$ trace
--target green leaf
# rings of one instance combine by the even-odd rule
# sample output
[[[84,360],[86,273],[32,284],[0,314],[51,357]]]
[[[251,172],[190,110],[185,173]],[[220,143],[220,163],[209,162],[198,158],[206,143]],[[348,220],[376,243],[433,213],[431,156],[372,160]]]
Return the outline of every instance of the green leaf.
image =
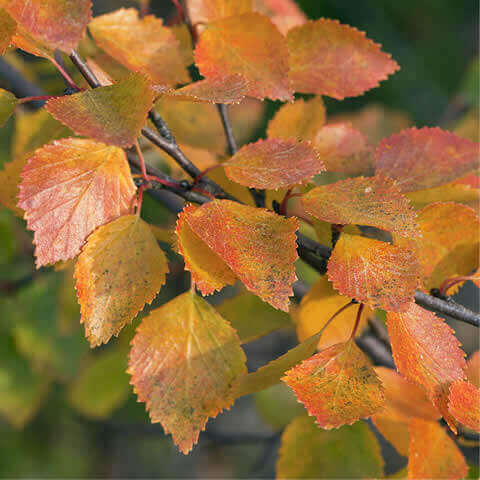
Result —
[[[0,89],[0,127],[3,127],[13,112],[18,103],[17,97],[10,92],[4,89]]]

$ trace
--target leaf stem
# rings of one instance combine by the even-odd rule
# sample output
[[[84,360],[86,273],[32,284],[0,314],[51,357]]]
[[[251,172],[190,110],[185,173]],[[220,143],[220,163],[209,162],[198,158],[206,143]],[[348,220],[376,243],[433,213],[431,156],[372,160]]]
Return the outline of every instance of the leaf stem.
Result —
[[[360,303],[358,308],[355,322],[350,338],[351,341],[355,336],[359,326],[362,313],[364,308],[364,304],[362,303]]]
[[[73,89],[77,91],[81,90],[66,70],[62,66],[62,65],[53,58],[49,59],[57,69],[64,79],[67,84]]]
[[[47,101],[50,99],[55,97],[56,96],[48,95],[38,95],[40,96],[35,96],[25,97],[18,99],[18,104],[21,104],[29,102],[40,101]]]

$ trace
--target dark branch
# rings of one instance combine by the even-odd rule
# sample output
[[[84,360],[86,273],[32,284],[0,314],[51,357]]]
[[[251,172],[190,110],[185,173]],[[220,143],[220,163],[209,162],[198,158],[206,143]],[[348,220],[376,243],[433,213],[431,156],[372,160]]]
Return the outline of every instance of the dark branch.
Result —
[[[234,137],[233,130],[231,123],[229,119],[228,111],[228,107],[223,104],[217,104],[217,108],[219,112],[227,141],[229,152],[232,157],[238,150],[237,144]]]

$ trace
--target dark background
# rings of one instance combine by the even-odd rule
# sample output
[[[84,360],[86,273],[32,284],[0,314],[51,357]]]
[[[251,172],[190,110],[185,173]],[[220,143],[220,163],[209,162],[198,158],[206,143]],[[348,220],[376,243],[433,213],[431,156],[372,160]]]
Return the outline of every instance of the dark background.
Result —
[[[16,401],[28,397],[35,410],[33,417],[23,428],[15,428],[0,418],[0,477],[160,477],[250,477],[273,478],[280,428],[299,409],[283,391],[273,391],[255,398],[241,398],[230,411],[209,422],[207,431],[188,458],[177,452],[170,438],[163,435],[161,427],[149,424],[143,404],[137,404],[124,373],[127,348],[125,339],[105,348],[90,355],[101,360],[90,386],[91,399],[74,396],[68,382],[47,379],[29,371],[29,362],[40,360],[60,370],[60,377],[75,381],[79,376],[75,366],[87,348],[85,342],[73,339],[60,352],[58,345],[50,343],[43,325],[66,322],[66,328],[76,328],[68,323],[76,311],[67,294],[59,308],[56,295],[62,295],[62,274],[54,274],[7,298],[0,297],[0,328],[9,332],[15,322],[15,339],[21,338],[25,349],[33,352],[27,360],[20,360],[18,345],[7,334],[0,337],[0,392],[10,389],[15,392],[0,399],[0,412],[15,410]],[[478,106],[478,81],[474,74],[478,69],[478,2],[474,0],[363,0],[303,0],[298,2],[310,18],[330,17],[363,30],[399,63],[401,70],[378,88],[361,97],[344,101],[326,100],[328,113],[350,112],[375,102],[408,114],[416,125],[453,125],[467,109]],[[282,353],[293,341],[292,333],[274,335],[248,346],[249,367],[255,367]],[[13,260],[18,253],[5,255],[17,247],[8,245],[8,234],[22,227],[12,221],[8,213],[0,210],[0,262],[2,277],[17,271]],[[113,391],[119,398],[106,400],[119,405],[108,418],[94,419],[81,412],[88,411],[88,403],[101,402],[106,391]],[[468,352],[478,348],[478,332],[471,326],[454,325]],[[133,3],[113,0],[94,0],[96,14]],[[162,291],[161,302],[185,289],[184,279],[180,273],[175,283]],[[152,0],[152,9],[157,15],[167,17],[173,10],[169,0]],[[391,448],[386,447],[387,471],[403,466],[407,460],[397,457]],[[1,133],[2,162],[7,159],[12,125],[11,121]],[[478,300],[469,285],[461,291],[462,301],[475,307]],[[31,331],[22,321],[36,317],[40,327]],[[168,215],[146,200],[145,210],[156,209],[157,218]],[[68,365],[62,356],[62,351],[69,354]],[[272,112],[276,106],[269,104],[268,112]]]

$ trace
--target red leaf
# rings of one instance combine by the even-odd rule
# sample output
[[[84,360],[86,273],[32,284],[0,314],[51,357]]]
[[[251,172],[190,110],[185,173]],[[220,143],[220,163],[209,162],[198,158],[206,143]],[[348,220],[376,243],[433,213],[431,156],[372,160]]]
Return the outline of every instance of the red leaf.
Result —
[[[463,380],[465,376],[464,371],[466,364],[463,351],[459,348],[460,344],[456,338],[452,329],[441,319],[412,302],[404,313],[387,312],[387,325],[392,347],[393,355],[397,368],[402,375],[425,388],[430,398],[437,407],[454,432],[456,432],[455,421],[448,411],[448,396],[450,384],[457,380]]]
[[[409,237],[418,236],[418,228],[415,222],[416,215],[409,202],[400,192],[394,182],[388,178],[378,176],[366,178],[362,177],[351,178],[315,188],[302,197],[302,204],[306,212],[321,220],[335,224],[356,224],[373,226]]]
[[[419,278],[418,274],[419,266],[414,254],[409,250],[368,238],[342,233],[333,251],[328,264],[328,278],[342,295],[353,298],[374,308],[380,307],[390,311],[401,311],[406,309],[413,298],[415,290],[419,283]]]
[[[382,407],[384,403],[383,388],[368,359],[356,345],[355,341],[351,340],[343,344],[337,344],[327,348],[288,371],[282,380],[289,385],[295,393],[299,401],[303,403],[311,416],[315,416],[318,425],[326,429],[337,428],[346,424],[350,425],[362,418],[369,417]]]
[[[461,423],[470,429],[477,431],[480,431],[480,390],[471,383],[470,382],[458,380],[450,386],[449,402],[448,407],[450,413]]]
[[[376,153],[376,172],[395,179],[403,192],[416,191],[441,185],[456,179],[477,168],[479,156],[479,144],[438,128],[423,128],[419,130],[415,128],[410,128],[383,140],[378,146]]]
[[[294,140],[266,139],[243,146],[234,156],[224,163],[226,176],[231,180],[246,186],[261,189],[275,189],[289,187],[303,183],[316,174],[324,170],[323,163],[309,142],[298,143]]]
[[[227,75],[242,74],[249,82],[247,95],[262,99],[266,97],[285,101],[292,99],[292,92],[287,78],[288,68],[288,53],[285,40],[269,19],[257,13],[249,13],[241,15],[222,19],[208,25],[207,29],[201,35],[195,51],[195,59],[201,74],[207,78],[214,78],[220,75]]]
[[[357,96],[376,86],[399,68],[389,55],[380,50],[380,46],[367,38],[364,33],[350,26],[340,24],[337,20],[319,19],[294,28],[288,32],[287,39],[290,56],[290,76],[294,90],[305,93],[313,93],[323,95],[327,95],[340,100],[346,97]]]
[[[37,267],[72,258],[78,254],[87,237],[95,228],[129,212],[135,192],[135,188],[125,154],[121,149],[98,143],[92,140],[68,138],[56,141],[37,150],[27,163],[22,174],[23,180],[19,187],[19,207],[24,210],[28,228],[34,231],[35,250]]]
[[[115,84],[49,100],[46,105],[46,109],[57,119],[69,127],[79,135],[86,136],[105,143],[125,147],[132,146],[146,122],[148,112],[153,104],[153,92],[149,82],[143,74],[131,74],[129,77]]]

